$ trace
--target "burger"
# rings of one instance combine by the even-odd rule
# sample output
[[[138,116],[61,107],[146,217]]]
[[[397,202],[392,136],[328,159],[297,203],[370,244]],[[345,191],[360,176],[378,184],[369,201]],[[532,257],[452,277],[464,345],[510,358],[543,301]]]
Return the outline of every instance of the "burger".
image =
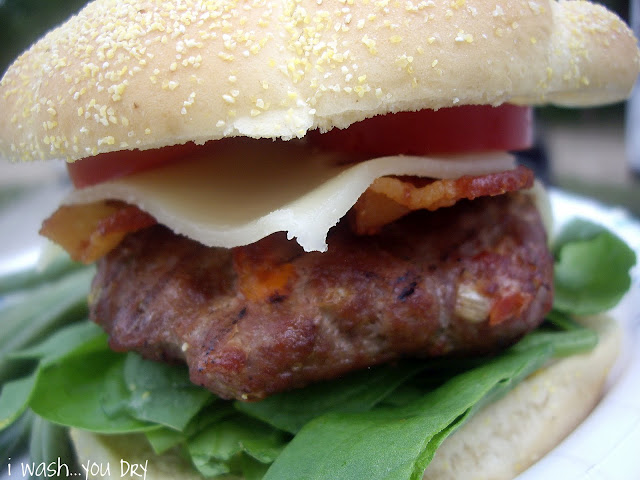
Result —
[[[517,165],[511,152],[528,148],[533,140],[531,105],[551,104],[580,107],[622,101],[629,93],[640,70],[640,53],[629,27],[603,7],[583,1],[515,1],[501,4],[476,1],[201,1],[169,2],[96,0],[17,59],[0,82],[0,154],[13,161],[65,159],[75,189],[43,224],[42,233],[64,247],[74,259],[98,265],[89,296],[90,318],[107,332],[112,350],[135,353],[123,368],[125,380],[145,359],[186,365],[194,389],[207,393],[201,407],[223,412],[216,420],[196,416],[174,436],[145,423],[135,438],[72,431],[80,460],[152,458],[158,472],[183,467],[180,455],[189,427],[198,432],[188,455],[202,475],[236,473],[237,454],[257,460],[261,468],[239,468],[245,476],[258,475],[276,458],[266,478],[353,478],[352,465],[395,478],[418,478],[446,436],[465,423],[446,443],[427,472],[512,476],[550,449],[593,408],[616,352],[615,327],[599,325],[604,334],[596,350],[549,366],[482,412],[496,421],[466,420],[472,413],[553,356],[547,347],[520,348],[529,358],[496,357],[541,324],[554,305],[554,258],[549,250],[544,195],[531,170]],[[382,364],[390,369],[361,383],[362,393],[384,391],[371,400],[366,419],[360,405],[286,429],[288,446],[256,424],[265,403],[296,405],[300,411],[316,408],[309,399],[347,378],[379,371]],[[441,373],[480,356],[489,361],[480,376],[447,383],[449,395],[466,406],[448,413],[416,414],[416,405],[434,402],[446,410],[453,404],[433,394],[418,398],[415,385],[399,388],[407,378],[441,384]],[[121,415],[109,398],[136,385],[104,383],[105,399],[96,415]],[[441,416],[449,419],[427,440],[413,440],[425,423]],[[563,385],[551,406],[538,395],[548,381]],[[226,441],[231,436],[228,458],[199,461]],[[507,443],[514,453],[493,463],[484,447],[504,452]],[[238,441],[238,411],[251,417]],[[489,383],[498,364],[514,373]],[[42,414],[47,389],[34,390]],[[315,457],[336,470],[311,469]],[[252,445],[249,433],[276,441]],[[171,450],[158,447],[160,436],[171,437]],[[166,416],[179,415],[186,408],[178,401]],[[157,393],[146,390],[136,399],[143,404]],[[408,465],[398,451],[416,450]],[[162,391],[186,388],[172,379]],[[431,359],[427,367],[408,359]]]

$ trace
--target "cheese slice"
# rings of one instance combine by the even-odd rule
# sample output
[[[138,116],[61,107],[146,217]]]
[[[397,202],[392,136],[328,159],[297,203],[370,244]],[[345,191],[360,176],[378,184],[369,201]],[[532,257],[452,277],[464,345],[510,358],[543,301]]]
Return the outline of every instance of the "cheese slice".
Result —
[[[207,246],[233,247],[249,244],[278,231],[285,231],[290,239],[295,238],[306,251],[326,251],[328,231],[343,217],[372,182],[379,177],[391,175],[408,175],[435,178],[457,178],[463,175],[481,175],[512,169],[515,165],[513,157],[506,153],[434,158],[411,156],[392,156],[377,158],[345,166],[343,154],[316,151],[296,142],[241,142],[212,150],[204,150],[185,161],[74,191],[65,200],[65,204],[80,204],[112,199],[134,204],[177,233],[191,238]]]

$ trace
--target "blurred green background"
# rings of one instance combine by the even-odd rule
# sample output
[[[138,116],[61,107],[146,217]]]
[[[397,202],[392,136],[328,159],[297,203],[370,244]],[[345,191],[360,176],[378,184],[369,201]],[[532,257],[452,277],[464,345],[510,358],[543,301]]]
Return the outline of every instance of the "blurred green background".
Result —
[[[0,70],[2,74],[15,57],[25,50],[37,39],[53,27],[61,23],[84,6],[88,0],[0,0]]]

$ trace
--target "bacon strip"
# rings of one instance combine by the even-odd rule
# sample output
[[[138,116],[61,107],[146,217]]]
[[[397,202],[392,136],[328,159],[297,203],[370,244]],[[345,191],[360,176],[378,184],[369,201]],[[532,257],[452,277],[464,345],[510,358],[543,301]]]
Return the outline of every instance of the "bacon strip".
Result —
[[[43,222],[40,233],[63,247],[70,255],[72,259],[88,264],[92,263],[103,256],[117,246],[127,234],[155,224],[156,220],[150,215],[136,207],[122,202],[106,201],[83,205],[63,205]]]
[[[533,186],[534,174],[531,170],[523,166],[519,166],[513,170],[480,176],[464,176],[457,179],[445,179],[437,180],[414,178],[382,177],[377,179],[362,195],[351,210],[351,219],[352,227],[357,234],[364,235],[376,234],[383,226],[415,210],[426,209],[431,211],[444,207],[452,206],[461,199],[472,199],[484,196],[495,196]]]

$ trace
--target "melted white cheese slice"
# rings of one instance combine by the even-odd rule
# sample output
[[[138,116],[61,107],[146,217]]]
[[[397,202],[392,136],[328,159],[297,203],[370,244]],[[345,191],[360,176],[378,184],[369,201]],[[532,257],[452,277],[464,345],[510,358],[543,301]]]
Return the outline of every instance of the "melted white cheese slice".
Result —
[[[341,154],[314,151],[294,142],[248,142],[219,148],[178,163],[75,191],[63,202],[69,204],[88,203],[109,199],[120,200],[137,206],[177,233],[187,236],[207,246],[235,247],[252,243],[275,232],[285,231],[307,251],[325,251],[327,233],[347,212],[376,178],[391,175],[409,175],[436,178],[457,178],[463,175],[482,175],[511,169],[515,167],[513,157],[505,153],[435,158],[408,156],[388,156],[350,165],[339,165]]]

